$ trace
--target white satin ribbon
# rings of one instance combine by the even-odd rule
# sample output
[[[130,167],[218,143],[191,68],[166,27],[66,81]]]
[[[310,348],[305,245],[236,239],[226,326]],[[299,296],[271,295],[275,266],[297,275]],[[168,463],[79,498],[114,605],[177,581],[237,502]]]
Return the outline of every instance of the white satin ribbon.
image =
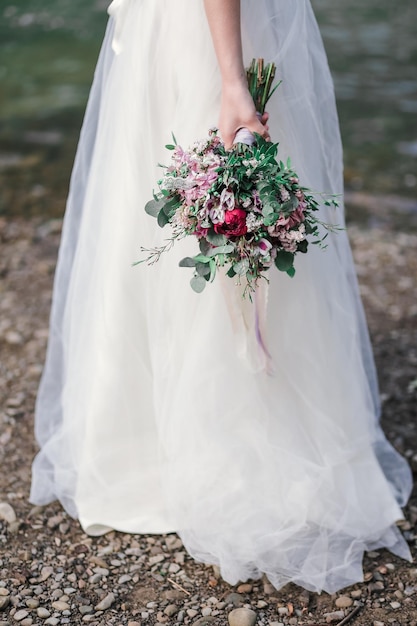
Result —
[[[113,18],[115,23],[114,32],[112,43],[112,48],[115,54],[120,54],[122,49],[121,42],[121,38],[127,15],[130,6],[134,0],[113,0],[109,6],[107,10],[108,14]]]

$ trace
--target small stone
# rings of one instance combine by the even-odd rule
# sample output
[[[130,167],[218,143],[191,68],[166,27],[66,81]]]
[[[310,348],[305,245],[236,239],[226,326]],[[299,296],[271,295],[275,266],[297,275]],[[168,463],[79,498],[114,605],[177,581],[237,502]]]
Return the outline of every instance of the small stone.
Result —
[[[177,590],[173,589],[171,590],[167,590],[162,593],[162,598],[165,600],[171,601],[180,600],[184,599],[185,596],[184,592]]]
[[[149,563],[151,566],[154,565],[158,564],[165,560],[165,558],[166,558],[164,554],[160,554],[153,556],[149,557]]]
[[[37,616],[42,619],[47,619],[49,616],[50,618],[50,611],[43,607],[39,607],[37,610]]]
[[[402,606],[401,605],[399,602],[393,601],[395,602],[390,602],[390,606],[394,609],[398,609]]]
[[[59,623],[59,619],[52,616],[47,619],[46,619],[44,623],[49,626],[57,626]]]
[[[374,621],[373,624],[373,626],[384,626],[384,622],[378,621]]]
[[[367,556],[370,558],[374,559],[379,557],[379,552],[373,551],[369,551],[368,553],[367,551]]]
[[[176,620],[178,623],[182,623],[184,620],[185,614],[184,610],[180,610],[177,615]]]
[[[228,616],[228,621],[230,626],[255,626],[257,616],[253,610],[245,608],[238,608],[231,611]]]
[[[203,617],[206,617],[211,615],[212,611],[213,610],[209,607],[204,607],[201,612]]]
[[[341,596],[336,599],[335,604],[337,607],[343,609],[348,608],[353,605],[353,601],[350,597],[346,596]]]
[[[134,621],[129,621],[127,626],[141,626],[140,622]]]
[[[20,622],[21,621],[29,615],[28,611],[21,609],[22,610],[18,610],[13,616],[13,619],[16,621]]]
[[[20,622],[21,626],[32,626],[33,620],[31,616],[25,618]]]
[[[46,581],[53,573],[53,568],[50,566],[46,566],[41,569],[39,580],[41,582],[42,582]]]
[[[109,593],[108,595],[95,606],[95,610],[98,611],[102,611],[106,610],[112,606],[115,601],[115,597],[113,593]]]
[[[47,527],[51,529],[56,529],[63,520],[63,518],[62,514],[58,514],[58,515],[50,517],[47,522]]]
[[[323,614],[326,619],[327,623],[336,622],[342,620],[344,617],[344,611],[340,610],[341,611],[336,611]]]
[[[168,569],[169,572],[174,574],[179,572],[181,568],[179,564],[175,563],[171,563]]]
[[[177,606],[174,604],[170,604],[165,608],[164,613],[169,617],[171,617],[177,614],[178,610]]]
[[[60,612],[65,611],[70,609],[70,605],[66,602],[59,600],[52,602],[52,605],[51,605],[55,610]]]
[[[288,615],[288,608],[286,607],[278,607],[277,611],[280,616],[284,616]]]
[[[0,596],[5,596],[9,595],[9,591],[4,587],[0,587]]]
[[[15,512],[13,508],[9,503],[5,502],[1,502],[0,505],[0,520],[3,520],[10,524],[16,521],[16,516]]]
[[[233,592],[233,593],[228,594],[225,598],[226,605],[227,604],[231,604],[235,607],[240,607],[243,603],[244,599],[242,595]]]
[[[118,584],[122,585],[132,580],[132,578],[130,575],[126,574],[125,574],[121,576],[120,577],[118,580]]]
[[[194,622],[193,621],[193,626],[211,626],[212,624],[215,620],[215,618],[211,616],[205,616],[201,617]]]
[[[379,581],[378,581],[374,583],[370,583],[368,586],[369,591],[372,592],[377,592],[382,591],[384,590],[384,586],[383,582]]]
[[[10,602],[10,596],[0,596],[0,611],[2,611],[5,609],[6,609]]]
[[[264,594],[269,595],[270,595],[274,594],[276,590],[272,584],[268,581],[264,581],[263,586],[263,590]]]
[[[94,610],[93,606],[89,605],[81,605],[79,608],[79,612],[83,615],[88,614],[93,612]]]
[[[16,331],[10,330],[12,331],[8,331],[5,335],[5,338],[6,342],[10,345],[19,345],[23,343],[23,336],[19,333]]]
[[[262,608],[266,608],[268,605],[268,603],[262,600],[259,600],[257,603],[257,608],[262,609]]]
[[[362,590],[358,589],[359,590],[353,590],[350,595],[351,595],[352,598],[357,599],[361,597],[362,595]]]
[[[252,592],[252,585],[248,583],[244,583],[244,584],[239,585],[237,589],[237,592],[243,594],[247,594]]]
[[[293,617],[291,618],[290,618],[288,623],[289,623],[290,626],[296,626],[298,623],[298,619],[297,617]]]
[[[30,609],[36,609],[39,605],[39,600],[38,600],[34,598],[30,598],[26,600],[26,606]]]
[[[193,618],[197,616],[198,615],[198,611],[194,609],[187,609],[187,615],[191,618]]]

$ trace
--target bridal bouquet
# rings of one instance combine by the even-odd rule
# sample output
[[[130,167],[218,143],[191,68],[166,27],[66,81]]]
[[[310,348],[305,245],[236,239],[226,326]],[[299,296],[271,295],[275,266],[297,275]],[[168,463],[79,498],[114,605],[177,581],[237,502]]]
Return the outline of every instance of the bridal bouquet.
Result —
[[[173,139],[173,143],[165,147],[172,152],[171,161],[158,183],[159,191],[145,207],[146,212],[156,218],[160,227],[171,226],[172,234],[163,246],[151,249],[141,248],[148,255],[145,261],[152,265],[178,240],[190,235],[196,237],[199,245],[199,254],[180,260],[180,266],[194,268],[191,285],[196,292],[201,292],[207,283],[214,280],[218,268],[223,266],[228,277],[240,281],[245,278],[244,294],[253,292],[260,278],[266,278],[265,273],[272,265],[292,277],[295,273],[294,262],[297,253],[307,253],[310,236],[314,243],[322,244],[327,234],[321,235],[319,226],[331,227],[322,223],[315,215],[319,208],[319,203],[313,194],[301,185],[289,159],[285,163],[278,159],[278,144],[268,142],[258,135],[249,137],[248,145],[238,140],[232,150],[227,151],[214,128],[206,140],[197,142],[186,151]],[[275,69],[273,63],[264,67],[262,60],[254,60],[248,71],[248,84],[259,113],[263,114],[266,103],[276,88],[271,90]],[[334,198],[325,200],[325,204],[338,205]]]

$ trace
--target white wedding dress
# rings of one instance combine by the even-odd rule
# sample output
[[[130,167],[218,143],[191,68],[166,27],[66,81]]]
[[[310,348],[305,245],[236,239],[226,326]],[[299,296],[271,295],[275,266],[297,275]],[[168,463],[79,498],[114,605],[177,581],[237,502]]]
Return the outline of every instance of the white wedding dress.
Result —
[[[55,282],[48,354],[37,403],[36,434],[41,449],[34,462],[31,501],[42,505],[58,498],[89,534],[99,534],[111,528],[134,533],[179,533],[189,553],[199,560],[220,566],[223,577],[231,583],[266,574],[277,589],[291,580],[311,590],[331,592],[362,579],[362,552],[383,546],[408,559],[408,547],[395,525],[409,496],[411,481],[408,466],[387,442],[379,426],[378,392],[374,366],[346,232],[330,235],[326,251],[313,246],[297,259],[294,279],[271,269],[266,329],[275,372],[269,376],[252,343],[251,310],[233,295],[233,280],[227,283],[235,309],[232,316],[222,282],[217,280],[198,296],[189,287],[190,270],[177,267],[179,258],[196,250],[196,241],[182,241],[154,267],[131,265],[141,257],[140,246],[158,245],[167,235],[143,210],[160,174],[156,164],[169,158],[164,146],[174,133],[184,147],[205,136],[218,117],[220,89],[219,74],[201,0],[114,0],[109,10],[111,17],[98,63],[75,162]],[[277,77],[284,81],[269,105],[271,135],[279,143],[282,156],[290,155],[303,183],[316,191],[342,192],[342,157],[333,88],[323,47],[309,0],[241,0],[245,62],[258,55],[277,63]],[[343,225],[343,212],[322,207],[322,219]]]

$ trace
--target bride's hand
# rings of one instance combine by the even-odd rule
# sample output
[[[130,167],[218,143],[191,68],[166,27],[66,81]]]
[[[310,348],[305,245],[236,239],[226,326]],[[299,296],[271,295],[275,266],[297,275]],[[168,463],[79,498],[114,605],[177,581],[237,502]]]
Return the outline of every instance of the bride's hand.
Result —
[[[240,128],[246,128],[253,133],[257,133],[270,142],[269,128],[267,124],[268,114],[264,113],[260,120],[257,115],[253,101],[246,84],[246,80],[233,83],[223,84],[220,115],[219,118],[219,128],[221,136],[225,145],[226,149],[230,149],[233,144],[235,135]]]

